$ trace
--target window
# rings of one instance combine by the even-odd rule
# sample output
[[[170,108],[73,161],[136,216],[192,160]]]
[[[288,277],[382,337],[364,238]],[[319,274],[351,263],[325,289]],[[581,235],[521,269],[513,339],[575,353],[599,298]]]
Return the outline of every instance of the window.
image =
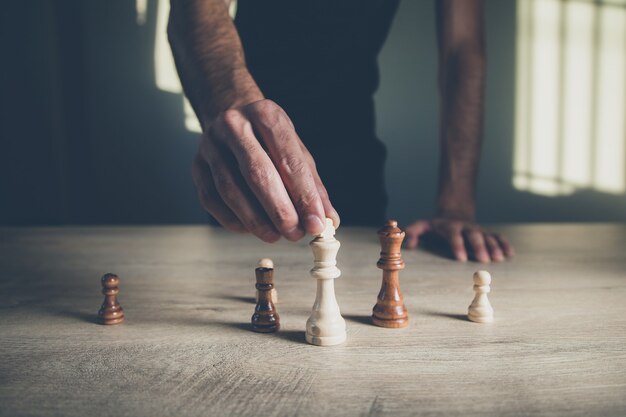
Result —
[[[155,40],[154,61],[156,86],[161,90],[180,95],[185,117],[184,123],[187,130],[194,132],[201,132],[201,127],[190,103],[184,95],[175,66],[174,61],[167,37],[167,25],[170,7],[169,0],[156,0],[157,6],[157,16]],[[136,0],[137,23],[141,25],[145,24],[148,4],[148,0]],[[237,0],[230,1],[230,14],[234,18],[236,11]]]
[[[626,0],[518,0],[517,35],[516,114],[513,185],[517,189],[550,196],[566,195],[585,188],[618,195],[626,191]]]

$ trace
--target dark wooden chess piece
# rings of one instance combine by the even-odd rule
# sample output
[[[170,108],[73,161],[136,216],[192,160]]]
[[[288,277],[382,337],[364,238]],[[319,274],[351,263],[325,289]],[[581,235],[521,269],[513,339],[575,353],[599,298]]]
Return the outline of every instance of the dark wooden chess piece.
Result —
[[[255,269],[256,279],[256,287],[259,296],[254,313],[251,318],[252,330],[256,332],[267,333],[279,331],[280,326],[280,319],[271,298],[271,291],[274,287],[273,280],[273,274],[274,270],[271,268],[260,267]]]
[[[397,221],[393,220],[388,220],[385,226],[378,231],[381,247],[380,258],[376,266],[383,270],[383,278],[381,287],[376,304],[373,309],[372,319],[374,324],[381,327],[392,328],[397,328],[406,327],[409,323],[408,313],[404,303],[402,294],[400,290],[398,277],[399,271],[405,267],[405,264],[401,257],[401,245],[405,235],[404,231],[397,227]]]
[[[98,320],[100,324],[111,325],[120,323],[124,321],[124,313],[122,308],[117,299],[117,295],[119,292],[119,278],[116,274],[108,273],[101,277],[102,292],[105,296],[104,301],[98,313]]]

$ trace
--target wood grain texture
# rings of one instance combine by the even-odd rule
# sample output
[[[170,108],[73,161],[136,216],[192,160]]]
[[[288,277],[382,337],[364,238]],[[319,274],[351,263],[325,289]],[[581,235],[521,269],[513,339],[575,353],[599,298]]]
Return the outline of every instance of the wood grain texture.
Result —
[[[402,287],[406,306],[411,312],[411,326],[404,329],[382,329],[371,324],[370,315],[380,283],[380,272],[375,265],[379,251],[376,230],[339,228],[336,237],[343,243],[337,259],[343,275],[335,281],[337,299],[347,323],[348,339],[344,345],[326,348],[308,345],[303,332],[317,284],[310,278],[311,254],[306,242],[267,244],[207,227],[33,228],[0,230],[0,415],[131,416],[190,415],[295,416],[558,416],[626,416],[626,225],[601,225],[519,225],[496,228],[515,243],[518,255],[513,261],[484,267],[473,263],[462,264],[421,251],[403,251]],[[275,281],[281,292],[281,331],[270,334],[253,333],[249,321],[254,302],[251,291],[257,259],[270,255],[281,270]],[[119,299],[126,312],[123,326],[97,326],[94,317],[102,301],[100,275],[113,270],[124,279]],[[493,279],[489,298],[497,314],[494,323],[485,326],[467,321],[467,307],[473,298],[472,275],[476,269],[489,269]]]

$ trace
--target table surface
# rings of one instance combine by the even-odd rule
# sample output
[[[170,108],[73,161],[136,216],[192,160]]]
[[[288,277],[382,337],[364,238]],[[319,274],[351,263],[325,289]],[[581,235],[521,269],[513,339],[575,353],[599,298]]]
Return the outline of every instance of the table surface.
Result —
[[[369,318],[381,282],[381,271],[375,267],[379,250],[375,229],[340,228],[336,236],[342,243],[337,262],[343,274],[336,282],[337,298],[348,327],[348,343],[334,347],[309,346],[304,339],[305,324],[315,297],[315,281],[309,275],[313,257],[307,242],[264,244],[252,238],[202,226],[51,228],[0,228],[0,415],[124,416],[195,415],[291,416],[416,415],[440,416],[626,415],[626,224],[538,224],[497,226],[515,244],[518,256],[512,261],[482,267],[475,263],[460,264],[422,250],[403,252],[406,265],[399,278],[412,324],[406,329],[383,329],[371,325]],[[250,332],[249,321],[254,308],[254,266],[259,257],[273,257],[282,329],[273,335]],[[99,276],[110,271],[121,275],[120,299],[127,321],[117,326],[101,326],[93,321],[102,301]],[[496,319],[493,324],[476,324],[466,320],[467,307],[473,298],[472,272],[486,268],[493,276],[491,299]]]

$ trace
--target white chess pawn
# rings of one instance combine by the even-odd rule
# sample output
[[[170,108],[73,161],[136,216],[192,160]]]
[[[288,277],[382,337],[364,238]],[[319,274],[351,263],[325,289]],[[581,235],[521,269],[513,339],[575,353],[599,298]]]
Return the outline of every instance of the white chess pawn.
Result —
[[[346,326],[335,297],[334,280],[340,276],[341,272],[336,266],[336,257],[341,243],[334,238],[335,230],[331,219],[326,219],[326,227],[324,231],[309,243],[314,255],[314,266],[310,273],[313,278],[317,279],[317,292],[311,315],[306,324],[306,339],[308,343],[320,346],[330,346],[343,343],[346,339]]]
[[[269,258],[263,258],[258,260],[257,268],[274,268],[274,264],[272,260]],[[273,304],[277,304],[278,302],[277,293],[275,288],[271,288],[270,294],[271,300]],[[255,301],[257,304],[259,301],[259,292],[260,291],[256,290]]]
[[[475,322],[482,323],[491,323],[494,319],[494,311],[487,296],[490,291],[491,275],[486,271],[482,270],[474,273],[473,277],[475,296],[471,304],[468,309],[468,319]]]

